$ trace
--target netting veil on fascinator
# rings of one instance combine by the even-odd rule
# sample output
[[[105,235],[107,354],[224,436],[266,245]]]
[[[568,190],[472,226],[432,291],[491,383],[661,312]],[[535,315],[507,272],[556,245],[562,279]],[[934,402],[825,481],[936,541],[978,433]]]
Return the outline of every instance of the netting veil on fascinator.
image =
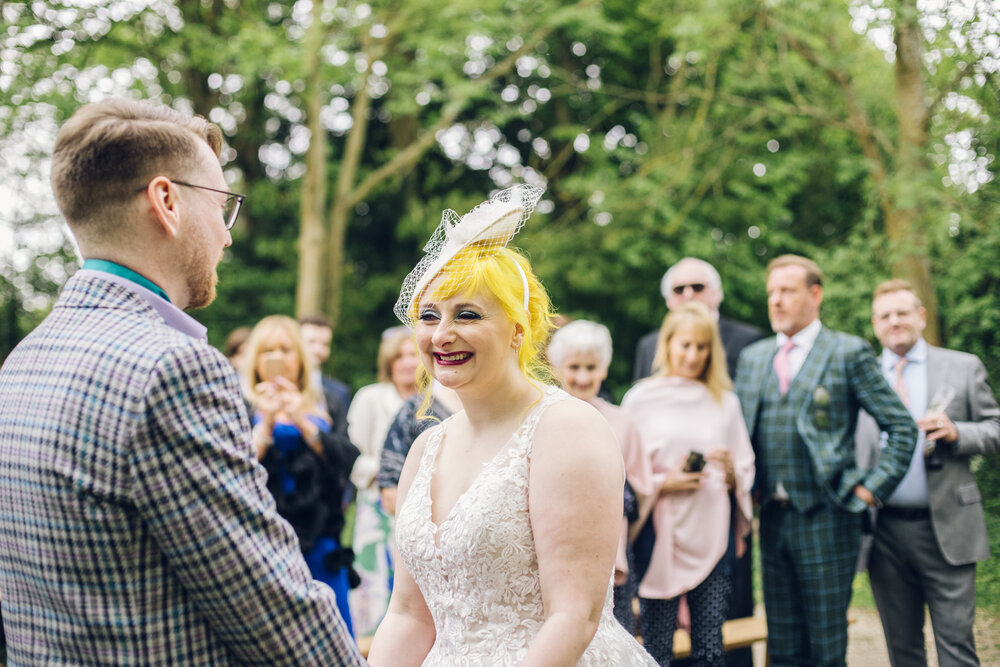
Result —
[[[416,314],[413,305],[430,282],[451,262],[448,272],[457,288],[470,279],[474,259],[463,260],[460,266],[453,261],[460,251],[475,245],[480,256],[505,247],[525,223],[545,189],[524,185],[518,185],[502,191],[461,217],[449,208],[443,212],[441,222],[424,247],[425,255],[403,281],[399,298],[394,306],[394,313],[407,326],[414,327]],[[528,294],[527,278],[518,264],[524,287],[524,303],[527,310]]]

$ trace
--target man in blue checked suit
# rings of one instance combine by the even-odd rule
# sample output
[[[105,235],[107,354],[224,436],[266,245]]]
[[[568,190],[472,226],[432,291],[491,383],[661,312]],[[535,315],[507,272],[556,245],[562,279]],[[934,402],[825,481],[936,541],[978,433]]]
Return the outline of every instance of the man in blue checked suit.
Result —
[[[83,107],[61,128],[52,157],[52,184],[57,201],[86,261],[65,287],[49,317],[11,353],[0,371],[0,584],[10,664],[83,665],[359,665],[363,663],[338,613],[333,590],[312,580],[291,527],[278,517],[256,457],[235,373],[223,355],[207,344],[204,328],[182,311],[210,304],[215,294],[216,270],[243,197],[230,192],[217,158],[223,142],[220,130],[202,118],[139,102],[112,100]]]
[[[847,611],[860,544],[863,515],[867,506],[878,506],[890,495],[906,472],[917,437],[915,422],[883,376],[869,344],[862,339],[825,328],[818,319],[823,293],[821,269],[807,258],[787,254],[772,261],[767,268],[768,311],[775,336],[746,347],[740,357],[735,387],[757,455],[757,493],[761,505],[760,524],[764,598],[768,627],[768,648],[772,667],[791,665],[818,667],[845,665],[847,642]],[[854,433],[859,408],[864,408],[887,434],[887,444],[876,467],[859,471],[855,461]]]

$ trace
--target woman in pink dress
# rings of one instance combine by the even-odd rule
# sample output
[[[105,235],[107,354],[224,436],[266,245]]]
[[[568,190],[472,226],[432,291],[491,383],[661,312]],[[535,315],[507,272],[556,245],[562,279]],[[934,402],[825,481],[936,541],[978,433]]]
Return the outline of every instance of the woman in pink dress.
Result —
[[[622,408],[636,420],[652,470],[653,488],[659,491],[651,519],[656,533],[649,565],[638,586],[644,644],[660,665],[670,665],[680,598],[686,595],[691,614],[692,659],[695,665],[725,666],[721,632],[732,589],[731,568],[751,527],[752,513],[750,493],[754,478],[754,457],[738,401],[733,393],[716,321],[702,304],[691,302],[670,311],[661,329],[654,364],[654,375],[636,384],[623,399]]]
[[[625,513],[615,565],[614,616],[628,631],[635,634],[636,626],[632,606],[637,581],[629,577],[629,526],[638,527],[646,518],[651,507],[652,487],[650,464],[641,443],[639,433],[631,417],[620,408],[598,396],[602,383],[606,378],[612,355],[612,342],[609,330],[603,325],[585,320],[576,320],[565,325],[554,333],[546,352],[565,392],[594,406],[608,422],[622,449],[626,475],[625,496]]]

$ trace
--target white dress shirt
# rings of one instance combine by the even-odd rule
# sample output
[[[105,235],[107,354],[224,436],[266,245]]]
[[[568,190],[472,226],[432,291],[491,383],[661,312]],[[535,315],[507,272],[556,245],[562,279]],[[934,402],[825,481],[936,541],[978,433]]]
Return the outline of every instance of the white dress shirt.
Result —
[[[919,430],[917,443],[908,470],[899,485],[886,501],[886,505],[910,508],[925,508],[929,506],[924,452],[925,444],[925,433]],[[908,410],[915,420],[925,415],[928,405],[928,345],[921,338],[905,355],[908,362],[903,369],[903,376],[908,396]],[[882,353],[881,364],[883,374],[892,386],[895,382],[895,366],[901,357],[885,348]],[[883,432],[880,437],[880,447],[886,447],[887,435]]]
[[[822,326],[820,320],[816,319],[791,337],[794,346],[789,352],[789,366],[790,374],[789,381],[793,380],[803,365],[817,338]],[[777,346],[779,351],[789,339],[788,335],[778,332],[776,336]]]

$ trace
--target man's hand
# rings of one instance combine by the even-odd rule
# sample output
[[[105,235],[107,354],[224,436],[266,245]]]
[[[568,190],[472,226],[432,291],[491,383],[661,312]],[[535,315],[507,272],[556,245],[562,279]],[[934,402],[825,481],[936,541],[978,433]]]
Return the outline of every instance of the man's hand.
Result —
[[[874,507],[876,504],[876,499],[872,493],[867,488],[860,484],[859,484],[854,487],[854,495],[863,501],[870,507]]]
[[[935,440],[945,442],[950,444],[956,442],[958,438],[957,426],[943,413],[936,413],[938,414],[927,415],[917,420],[918,428],[926,433],[926,440]]]

